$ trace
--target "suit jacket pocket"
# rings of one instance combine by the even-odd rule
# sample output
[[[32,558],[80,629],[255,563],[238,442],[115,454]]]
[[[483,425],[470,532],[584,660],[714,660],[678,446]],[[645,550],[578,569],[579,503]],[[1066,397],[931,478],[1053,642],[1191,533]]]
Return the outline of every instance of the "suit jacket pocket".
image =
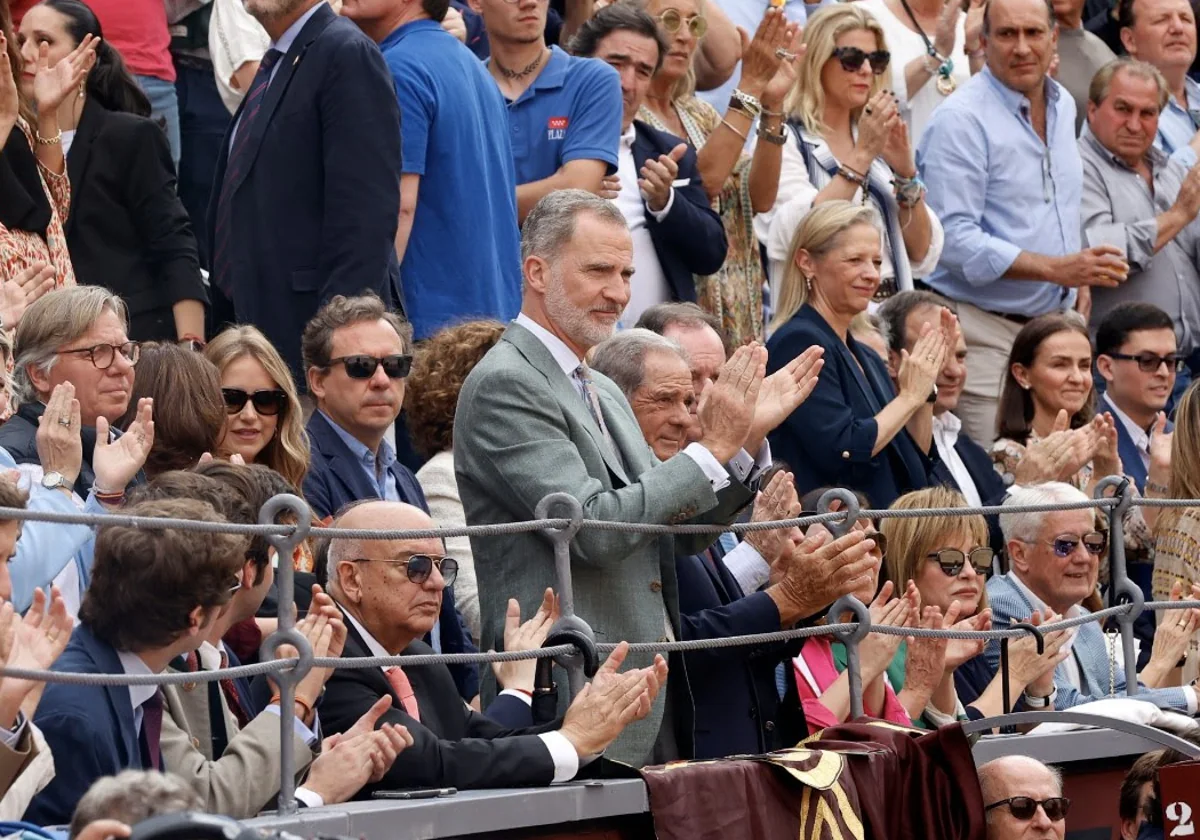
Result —
[[[301,292],[317,292],[320,288],[320,278],[318,269],[305,269],[292,272],[291,284],[294,291]]]

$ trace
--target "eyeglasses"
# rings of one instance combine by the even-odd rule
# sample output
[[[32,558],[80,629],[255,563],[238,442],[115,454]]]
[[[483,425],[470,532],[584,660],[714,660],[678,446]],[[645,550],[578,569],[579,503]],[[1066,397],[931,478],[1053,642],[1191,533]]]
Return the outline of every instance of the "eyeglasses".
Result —
[[[58,351],[58,355],[75,355],[86,356],[98,370],[106,370],[112,365],[118,352],[131,365],[135,365],[140,357],[140,343],[133,341],[129,341],[119,345],[107,344],[98,344],[92,347]]]
[[[452,557],[435,558],[424,554],[415,554],[404,560],[388,559],[356,558],[351,562],[379,562],[397,566],[406,566],[407,579],[411,582],[417,584],[424,584],[430,576],[434,567],[439,570],[443,578],[445,587],[450,587],[456,579],[460,563]]]
[[[339,364],[343,365],[348,376],[353,379],[365,380],[371,378],[375,373],[378,367],[382,364],[385,374],[391,379],[404,379],[411,371],[412,355],[395,354],[382,357],[373,357],[366,355],[352,355],[330,359],[328,366]]]
[[[243,410],[247,402],[251,402],[257,415],[272,416],[279,414],[288,404],[288,395],[282,390],[275,389],[267,390],[259,390],[251,393],[242,389],[232,388],[221,388],[228,415],[236,415]]]
[[[1182,369],[1186,358],[1178,354],[1163,356],[1147,352],[1135,355],[1116,353],[1106,354],[1116,360],[1136,361],[1140,371],[1147,373],[1156,373],[1164,363],[1169,370],[1178,371]]]
[[[887,71],[890,60],[890,52],[885,50],[878,50],[868,53],[856,47],[838,47],[833,50],[832,57],[838,59],[843,69],[847,72],[857,72],[862,66],[864,62],[869,62],[873,75],[880,75]]]
[[[976,547],[967,552],[957,549],[944,549],[928,554],[927,558],[935,560],[945,574],[951,577],[957,577],[962,571],[968,560],[977,574],[986,576],[991,573],[994,556],[994,551],[988,547]]]
[[[706,17],[699,14],[684,19],[681,13],[675,9],[667,9],[660,14],[657,19],[665,31],[672,34],[677,33],[685,22],[692,36],[697,39],[703,37],[707,31],[708,26]]]
[[[881,557],[886,557],[888,543],[885,535],[876,530],[869,530],[865,532],[865,537],[874,541],[876,549]]]
[[[985,812],[1000,807],[1007,807],[1014,818],[1024,821],[1031,820],[1035,815],[1039,806],[1043,809],[1048,819],[1055,823],[1065,819],[1069,812],[1071,801],[1065,797],[1054,797],[1039,801],[1027,796],[1013,797],[990,804],[985,807]]]
[[[1101,555],[1107,547],[1107,535],[1101,532],[1091,532],[1080,537],[1076,537],[1072,535],[1061,535],[1056,537],[1048,543],[1053,549],[1056,556],[1060,558],[1069,557],[1082,542],[1088,553],[1097,556]]]
[[[243,586],[242,582],[242,578],[240,574],[235,575],[234,582],[230,587],[228,591],[232,594],[238,592]]]

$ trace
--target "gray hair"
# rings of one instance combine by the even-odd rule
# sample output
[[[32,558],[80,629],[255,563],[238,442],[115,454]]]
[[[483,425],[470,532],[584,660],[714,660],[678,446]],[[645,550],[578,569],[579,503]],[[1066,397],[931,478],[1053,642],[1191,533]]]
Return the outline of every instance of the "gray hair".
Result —
[[[70,825],[69,836],[74,839],[88,824],[101,819],[114,819],[131,826],[154,816],[203,809],[203,803],[200,797],[186,781],[175,775],[151,771],[125,770],[116,775],[103,777],[94,782],[77,804]]]
[[[35,367],[47,374],[57,361],[60,348],[77,340],[89,332],[98,318],[107,310],[116,314],[125,328],[128,323],[126,306],[120,298],[102,286],[83,285],[53,290],[34,302],[24,313],[17,328],[13,351],[14,357],[13,391],[18,404],[34,402],[40,398],[29,375],[29,367]]]
[[[628,400],[632,400],[633,395],[644,383],[645,359],[650,353],[663,352],[675,355],[688,365],[689,361],[685,351],[677,342],[646,329],[636,328],[620,332],[598,345],[592,350],[589,364],[594,369],[609,377],[621,390]]]
[[[1002,789],[999,778],[1005,770],[1010,768],[1018,772],[1023,769],[1042,768],[1053,777],[1056,787],[1056,795],[1061,795],[1063,791],[1063,780],[1061,771],[1056,767],[1044,763],[1031,757],[1022,755],[1006,755],[987,762],[979,767],[977,773],[985,807],[1008,797],[1008,791]],[[989,820],[994,811],[988,811]]]
[[[586,212],[595,216],[601,221],[627,228],[627,223],[615,203],[598,197],[589,192],[579,189],[556,190],[543,197],[528,214],[522,227],[521,257],[523,261],[531,256],[537,256],[549,261],[555,258],[561,249],[574,235],[577,217]]]
[[[1075,503],[1088,501],[1088,496],[1074,486],[1061,482],[1046,482],[1027,486],[1013,485],[1003,502],[1004,506],[1021,506]],[[1001,513],[999,517],[1000,525],[1005,541],[1034,542],[1039,536],[1046,512],[1039,513]]]
[[[1110,62],[1097,71],[1090,84],[1088,96],[1090,102],[1098,106],[1106,100],[1110,92],[1112,81],[1118,72],[1124,71],[1126,75],[1153,83],[1157,87],[1160,113],[1165,109],[1170,97],[1169,87],[1161,72],[1154,66],[1146,62],[1127,57],[1122,57]]]

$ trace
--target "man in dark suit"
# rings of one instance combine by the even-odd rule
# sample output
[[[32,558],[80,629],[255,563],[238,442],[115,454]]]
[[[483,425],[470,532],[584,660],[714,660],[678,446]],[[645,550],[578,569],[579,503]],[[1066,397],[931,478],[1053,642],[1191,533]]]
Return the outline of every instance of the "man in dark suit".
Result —
[[[379,785],[385,789],[452,786],[461,789],[546,785],[574,778],[590,760],[600,755],[628,723],[647,715],[668,671],[661,655],[649,667],[616,674],[624,658],[624,646],[611,655],[588,689],[568,708],[565,717],[550,724],[511,730],[464,705],[445,666],[338,669],[330,681],[320,705],[321,720],[329,732],[344,732],[382,697],[391,697],[392,705],[380,721],[404,724],[413,737],[413,745],[400,754]],[[420,640],[439,615],[439,600],[458,569],[439,538],[416,540],[378,541],[334,540],[330,546],[328,560],[331,593],[345,613],[349,630],[344,657],[426,655],[432,650]],[[349,510],[334,524],[339,528],[381,527],[402,529],[435,527],[428,515],[409,505],[373,501]]]
[[[170,530],[150,530],[117,526],[102,529],[97,537],[92,578],[80,612],[81,623],[53,670],[101,674],[156,674],[164,671],[173,658],[198,648],[205,630],[232,598],[231,588],[242,570],[247,542],[243,536]],[[76,803],[96,779],[127,769],[163,769],[160,750],[163,708],[161,692],[154,686],[89,686],[48,684],[34,718],[57,760],[55,779],[33,800],[24,818],[41,826],[68,823]],[[152,501],[127,508],[128,514],[223,522],[208,503],[191,500]],[[153,593],[155,609],[145,610],[148,593]]]
[[[628,224],[634,240],[635,277],[622,323],[633,324],[647,307],[666,301],[696,301],[693,275],[713,274],[724,264],[728,242],[719,216],[713,211],[700,179],[695,152],[683,140],[634,119],[647,96],[651,81],[668,49],[656,21],[647,12],[626,4],[614,4],[598,12],[581,27],[571,45],[576,55],[601,59],[619,71],[624,115],[618,161],[621,190],[616,202]]]
[[[246,6],[270,34],[271,44],[233,121],[218,164],[215,201],[210,206],[215,325],[234,320],[258,326],[276,346],[301,381],[299,335],[318,307],[336,294],[356,294],[368,288],[390,302],[398,301],[398,267],[394,244],[400,200],[400,115],[392,79],[378,48],[350,22],[339,17],[324,0],[247,0]]]
[[[306,498],[317,517],[332,516],[349,503],[370,499],[400,502],[428,511],[426,498],[413,473],[397,460],[395,451],[384,436],[398,416],[404,400],[405,379],[411,367],[412,331],[409,324],[386,307],[382,299],[370,294],[353,297],[337,296],[323,306],[303,330],[302,355],[310,392],[316,400],[316,408],[307,426],[313,459],[303,487]],[[437,630],[439,652],[452,653],[477,651],[455,606],[452,591],[447,591],[443,604],[443,616]],[[478,667],[474,665],[450,666],[464,699],[471,701],[479,691]]]

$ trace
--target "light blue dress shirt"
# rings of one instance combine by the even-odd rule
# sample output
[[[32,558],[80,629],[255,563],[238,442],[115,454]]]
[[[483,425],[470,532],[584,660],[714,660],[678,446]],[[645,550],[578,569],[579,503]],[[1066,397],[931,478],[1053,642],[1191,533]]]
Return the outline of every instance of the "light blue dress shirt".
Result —
[[[928,279],[928,284],[954,300],[967,302],[991,312],[1032,316],[1066,309],[1074,304],[1075,291],[1049,282],[1001,279],[1022,251],[1051,256],[1064,256],[1081,250],[1080,206],[1082,191],[1082,166],[1075,135],[1075,105],[1071,96],[1055,81],[1046,79],[1047,115],[1046,142],[1032,128],[1029,98],[1003,85],[986,67],[935,110],[917,150],[917,164],[928,189],[926,201],[943,223],[945,242],[938,268]]]
[[[1196,164],[1198,159],[1195,150],[1188,145],[1197,131],[1198,119],[1193,118],[1194,113],[1200,119],[1200,84],[1186,76],[1185,81],[1185,94],[1188,101],[1181,105],[1174,96],[1170,97],[1166,106],[1159,116],[1158,130],[1154,145],[1160,150],[1189,169]]]
[[[391,502],[401,502],[399,492],[390,469],[396,460],[396,453],[386,439],[382,440],[379,447],[378,454],[372,453],[368,447],[348,433],[322,410],[321,415],[326,419],[342,441],[350,450],[375,489],[379,499]]]

